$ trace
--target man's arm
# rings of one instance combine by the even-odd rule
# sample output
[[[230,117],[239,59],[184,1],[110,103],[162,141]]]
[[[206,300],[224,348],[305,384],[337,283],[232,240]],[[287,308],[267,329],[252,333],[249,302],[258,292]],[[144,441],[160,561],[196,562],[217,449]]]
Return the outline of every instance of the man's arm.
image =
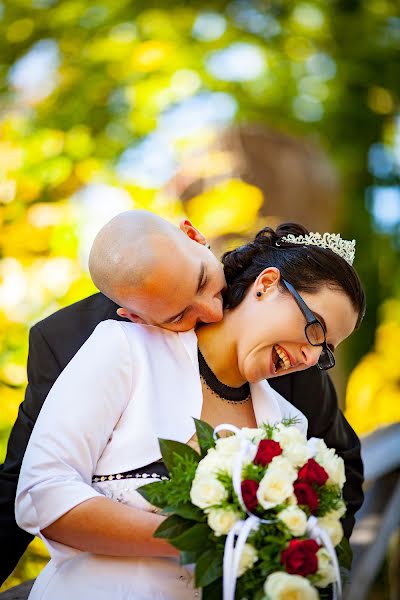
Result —
[[[0,468],[0,544],[2,548],[7,549],[0,563],[0,584],[8,577],[15,567],[33,537],[18,527],[15,520],[14,505],[17,486],[22,461],[35,422],[45,399],[55,381],[61,372],[61,368],[38,326],[34,326],[30,331],[29,342],[28,373],[28,384],[24,399],[19,408],[18,416],[10,435],[5,462]]]
[[[362,487],[364,480],[364,470],[361,455],[361,445],[358,437],[344,416],[338,405],[336,392],[331,379],[327,373],[323,373],[323,379],[326,396],[332,400],[324,405],[326,411],[325,415],[321,418],[321,422],[316,421],[316,425],[319,429],[319,433],[312,433],[315,437],[319,437],[323,438],[328,447],[332,447],[336,449],[339,456],[343,458],[345,465],[346,481],[343,491],[344,497],[347,507],[346,515],[342,522],[346,537],[350,538],[355,522],[355,514],[360,508],[364,499],[364,495]]]
[[[326,372],[320,371],[316,366],[304,371],[269,380],[270,384],[300,410],[304,413],[308,420],[308,437],[318,437],[323,439],[328,447],[334,448],[343,459],[345,464],[346,480],[343,492],[347,508],[346,517],[342,520],[345,536],[349,539],[355,523],[355,514],[362,504],[364,496],[362,488],[363,480],[363,465],[360,452],[361,447],[359,439],[345,418],[338,405],[337,396],[332,381]]]

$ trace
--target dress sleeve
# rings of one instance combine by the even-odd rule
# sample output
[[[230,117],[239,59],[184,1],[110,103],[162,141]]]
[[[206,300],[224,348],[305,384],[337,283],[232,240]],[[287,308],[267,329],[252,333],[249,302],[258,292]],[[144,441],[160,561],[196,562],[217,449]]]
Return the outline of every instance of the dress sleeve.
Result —
[[[34,535],[40,535],[40,531],[77,505],[100,494],[93,489],[91,482],[98,461],[131,397],[133,381],[133,373],[130,347],[124,329],[119,323],[110,320],[100,324],[67,366],[56,381],[44,403],[33,430],[22,464],[15,503],[16,519],[19,526]]]

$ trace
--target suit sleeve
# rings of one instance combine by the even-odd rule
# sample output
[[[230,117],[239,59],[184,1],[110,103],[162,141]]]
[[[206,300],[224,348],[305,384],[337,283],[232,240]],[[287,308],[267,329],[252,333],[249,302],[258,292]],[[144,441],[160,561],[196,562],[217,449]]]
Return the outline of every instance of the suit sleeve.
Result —
[[[342,522],[346,537],[350,538],[355,522],[355,514],[362,504],[364,497],[362,486],[364,479],[360,440],[345,418],[338,405],[337,396],[332,381],[327,373],[313,369],[295,374],[292,381],[292,393],[295,405],[303,411],[308,419],[309,427],[308,436],[323,438],[328,447],[334,448],[343,459],[345,464],[346,480],[343,492],[348,512]]]
[[[20,405],[17,419],[10,434],[5,462],[0,468],[0,546],[8,549],[0,563],[0,583],[10,575],[31,540],[32,536],[18,527],[15,520],[14,504],[20,468],[33,427],[45,399],[55,381],[61,372],[61,368],[38,326],[34,326],[30,331],[29,338],[28,373],[28,383],[24,400]]]
[[[71,509],[88,499],[99,495],[90,484],[98,461],[131,397],[133,372],[130,347],[125,333],[120,325],[112,320],[100,324],[60,375],[50,392],[36,422],[23,461],[17,491],[15,508],[17,524],[26,530],[43,538],[41,531]],[[51,543],[45,540],[51,552]]]

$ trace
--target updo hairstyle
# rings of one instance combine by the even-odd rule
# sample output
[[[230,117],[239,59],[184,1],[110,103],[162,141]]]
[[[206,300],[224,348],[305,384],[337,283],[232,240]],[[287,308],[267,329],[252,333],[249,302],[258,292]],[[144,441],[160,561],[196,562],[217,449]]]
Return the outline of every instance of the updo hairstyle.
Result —
[[[294,223],[283,223],[274,231],[271,227],[266,227],[257,233],[254,240],[226,253],[221,257],[228,286],[224,299],[225,308],[234,308],[242,301],[248,288],[257,278],[262,271],[268,267],[275,267],[280,270],[281,277],[291,283],[298,292],[317,293],[324,284],[334,290],[342,290],[349,298],[358,316],[356,328],[359,327],[365,312],[366,304],[365,292],[356,270],[347,261],[331,250],[311,245],[305,246],[282,241],[282,237],[292,234],[295,236],[306,235],[310,232],[302,225]],[[279,281],[280,288],[283,293],[288,293],[284,285]]]

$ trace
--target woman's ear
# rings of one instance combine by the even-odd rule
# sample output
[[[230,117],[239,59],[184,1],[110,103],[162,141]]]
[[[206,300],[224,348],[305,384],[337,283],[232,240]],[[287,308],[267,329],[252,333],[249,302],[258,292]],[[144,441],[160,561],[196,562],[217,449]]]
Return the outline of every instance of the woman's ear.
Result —
[[[118,308],[116,312],[117,312],[118,316],[129,320],[133,322],[133,323],[137,323],[146,324],[146,323],[141,317],[125,308]]]
[[[179,227],[183,233],[185,233],[188,237],[194,241],[203,245],[207,245],[207,240],[205,236],[195,227],[193,225],[189,219],[185,219],[180,222]]]
[[[257,278],[253,286],[254,290],[254,294],[260,299],[265,293],[278,289],[280,278],[280,271],[275,267],[269,267],[264,269]]]

